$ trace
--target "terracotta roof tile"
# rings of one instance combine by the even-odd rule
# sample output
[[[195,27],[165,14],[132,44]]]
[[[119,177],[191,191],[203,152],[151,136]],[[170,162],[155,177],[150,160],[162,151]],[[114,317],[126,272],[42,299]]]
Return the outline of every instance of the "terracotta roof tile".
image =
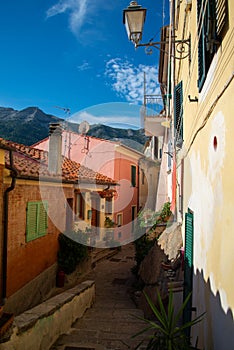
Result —
[[[59,177],[56,175],[50,174],[48,170],[48,152],[34,148],[35,147],[28,146],[5,140],[0,138],[0,148],[6,149],[10,149],[14,151],[14,166],[18,173],[18,177],[40,179],[49,177],[51,179]],[[75,183],[82,182],[86,183],[105,184],[110,184],[114,185],[118,182],[100,173],[94,171],[88,168],[81,165],[80,164],[65,157],[63,157],[62,168],[62,180],[65,181]],[[7,152],[5,156],[6,167],[10,168],[9,167],[9,156]]]

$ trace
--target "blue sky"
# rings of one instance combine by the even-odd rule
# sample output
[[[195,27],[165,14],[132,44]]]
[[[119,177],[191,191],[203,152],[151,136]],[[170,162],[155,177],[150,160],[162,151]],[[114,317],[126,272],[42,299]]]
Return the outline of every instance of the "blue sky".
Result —
[[[18,110],[31,106],[37,106],[45,112],[61,117],[67,117],[78,122],[86,120],[92,124],[100,122],[106,124],[128,123],[136,127],[140,125],[139,109],[143,101],[143,77],[146,72],[146,89],[148,94],[159,93],[157,78],[159,53],[156,49],[152,55],[146,55],[143,47],[136,50],[132,43],[128,40],[122,20],[122,10],[128,6],[131,1],[121,0],[113,1],[97,0],[9,0],[1,1],[0,8],[0,106],[13,108]],[[169,22],[168,15],[163,18],[163,8],[168,6],[168,0],[143,0],[138,3],[147,8],[147,14],[143,37],[143,41],[147,43],[152,37],[156,41],[160,40],[160,27]],[[66,114],[63,109],[54,107],[70,108],[70,114]]]

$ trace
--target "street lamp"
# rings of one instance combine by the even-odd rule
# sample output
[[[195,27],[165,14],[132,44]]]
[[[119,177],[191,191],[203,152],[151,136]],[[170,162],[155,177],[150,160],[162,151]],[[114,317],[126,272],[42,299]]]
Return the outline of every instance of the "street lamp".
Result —
[[[123,10],[123,22],[125,26],[129,40],[133,42],[135,48],[142,46],[149,48],[153,47],[158,49],[168,54],[165,50],[160,47],[170,43],[175,45],[175,50],[181,55],[178,57],[173,56],[177,59],[183,59],[190,56],[190,39],[180,40],[176,40],[173,38],[169,43],[169,40],[159,41],[161,42],[156,42],[140,43],[142,36],[143,28],[145,20],[146,14],[146,9],[139,5],[138,5],[137,1],[131,1],[129,6]]]
[[[141,41],[142,37],[142,33],[146,15],[146,9],[141,7],[143,6],[137,4],[137,1],[131,1],[130,6],[129,4],[128,8],[123,10],[123,22],[125,26],[129,40],[130,40],[137,46],[140,41]]]

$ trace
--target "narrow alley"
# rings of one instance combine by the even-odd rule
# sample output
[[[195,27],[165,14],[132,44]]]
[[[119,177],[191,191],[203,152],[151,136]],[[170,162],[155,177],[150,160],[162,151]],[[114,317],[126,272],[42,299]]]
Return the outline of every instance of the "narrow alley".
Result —
[[[132,338],[133,335],[145,328],[146,324],[136,317],[143,317],[143,311],[136,308],[136,306],[131,297],[132,286],[134,279],[131,269],[134,265],[134,245],[130,244],[123,247],[117,254],[106,260],[99,262],[92,272],[87,275],[86,279],[95,281],[96,289],[96,297],[93,306],[87,310],[82,319],[77,320],[73,325],[69,332],[60,336],[56,342],[51,348],[51,350],[116,350],[135,349],[141,340],[142,336]],[[142,344],[138,349],[146,349]]]

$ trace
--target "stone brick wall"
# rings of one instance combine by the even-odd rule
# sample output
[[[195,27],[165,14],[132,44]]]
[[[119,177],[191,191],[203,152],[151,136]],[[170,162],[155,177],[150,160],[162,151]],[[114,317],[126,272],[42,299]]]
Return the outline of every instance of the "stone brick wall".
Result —
[[[15,317],[11,333],[3,339],[1,339],[0,350],[10,350],[14,349],[21,350],[49,350],[58,337],[63,333],[67,333],[71,326],[77,319],[82,317],[86,310],[92,306],[95,298],[95,286],[94,281],[87,280],[79,284],[75,287],[64,292],[27,311],[19,316]]]

